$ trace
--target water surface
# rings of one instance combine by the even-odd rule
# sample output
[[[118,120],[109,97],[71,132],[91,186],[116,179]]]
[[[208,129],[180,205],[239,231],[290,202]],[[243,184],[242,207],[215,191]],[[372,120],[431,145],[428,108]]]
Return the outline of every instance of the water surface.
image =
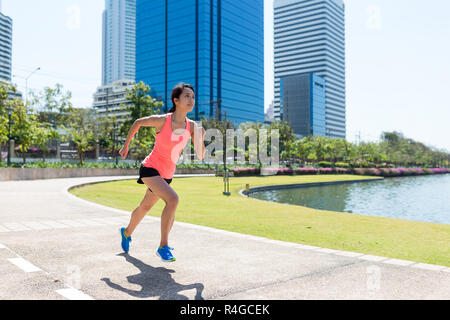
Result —
[[[326,186],[266,191],[251,193],[250,196],[259,199],[305,206],[312,208],[376,216],[435,223],[450,224],[450,174],[440,174],[436,175],[387,178],[375,181]]]

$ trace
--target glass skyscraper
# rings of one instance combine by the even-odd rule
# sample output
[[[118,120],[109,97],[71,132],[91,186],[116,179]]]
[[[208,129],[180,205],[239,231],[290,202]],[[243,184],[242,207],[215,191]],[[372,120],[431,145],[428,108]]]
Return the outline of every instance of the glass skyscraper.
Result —
[[[274,0],[274,119],[283,119],[283,110],[280,98],[280,78],[287,76],[308,73],[313,73],[325,79],[326,86],[325,93],[325,126],[326,136],[333,138],[345,138],[346,132],[345,70],[345,21],[344,4],[342,0]]]
[[[7,16],[0,12],[0,80],[11,81],[12,56],[12,27],[13,23],[11,18]],[[1,1],[0,4],[1,7]]]
[[[136,28],[136,0],[105,0],[105,9],[103,13],[102,58],[102,85],[107,85],[111,84],[115,81],[124,79],[135,80]]]
[[[280,97],[282,106],[284,111],[284,120],[288,122],[293,129],[295,135],[300,138],[310,135],[320,135],[325,136],[325,80],[314,74],[303,74],[301,75],[287,76],[280,79]]]
[[[242,1],[228,0],[187,0],[182,2],[173,0],[137,0],[136,59],[136,82],[143,81],[150,86],[152,96],[164,102],[163,110],[167,112],[172,106],[170,95],[173,87],[180,82],[190,83],[194,86],[196,93],[196,104],[193,111],[188,116],[196,121],[203,117],[207,118],[211,116],[229,120],[237,124],[247,121],[257,121],[264,122],[264,69],[263,0]]]

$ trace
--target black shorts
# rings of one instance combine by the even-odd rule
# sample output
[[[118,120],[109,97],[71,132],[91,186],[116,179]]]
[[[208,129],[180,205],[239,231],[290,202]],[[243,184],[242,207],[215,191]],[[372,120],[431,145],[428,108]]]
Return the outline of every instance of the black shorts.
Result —
[[[145,177],[160,176],[159,172],[154,168],[150,167],[146,167],[142,165],[141,166],[139,170],[139,178],[137,181],[137,183],[141,184],[145,184],[144,183],[141,178]],[[167,179],[163,178],[169,185],[172,181],[172,179]],[[153,192],[152,191],[149,187],[149,191]]]

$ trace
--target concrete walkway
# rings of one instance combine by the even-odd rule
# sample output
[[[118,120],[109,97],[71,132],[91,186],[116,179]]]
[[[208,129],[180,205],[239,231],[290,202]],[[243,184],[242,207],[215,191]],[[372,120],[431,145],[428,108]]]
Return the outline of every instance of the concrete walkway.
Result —
[[[74,197],[66,191],[71,186],[92,182],[135,178],[134,177],[102,177],[0,182],[0,299],[284,299],[450,299],[450,268],[300,245],[238,234],[179,222],[175,222],[170,238],[177,262],[164,264],[155,254],[160,235],[160,219],[147,216],[134,234],[130,254],[123,254],[120,246],[119,227],[127,224],[130,213],[94,204]]]

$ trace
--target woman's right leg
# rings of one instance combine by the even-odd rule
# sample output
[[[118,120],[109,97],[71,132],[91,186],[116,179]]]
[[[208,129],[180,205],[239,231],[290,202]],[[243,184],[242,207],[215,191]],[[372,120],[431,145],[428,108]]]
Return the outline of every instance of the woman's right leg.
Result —
[[[163,210],[161,218],[161,238],[160,247],[168,245],[168,238],[171,228],[173,224],[175,213],[179,201],[178,196],[175,192],[163,178],[159,176],[155,176],[151,177],[146,177],[141,179],[157,196],[163,200],[166,204]]]
[[[148,212],[156,203],[160,198],[154,193],[147,189],[144,197],[139,206],[132,212],[129,224],[124,232],[126,237],[131,236],[137,226],[142,220]]]

